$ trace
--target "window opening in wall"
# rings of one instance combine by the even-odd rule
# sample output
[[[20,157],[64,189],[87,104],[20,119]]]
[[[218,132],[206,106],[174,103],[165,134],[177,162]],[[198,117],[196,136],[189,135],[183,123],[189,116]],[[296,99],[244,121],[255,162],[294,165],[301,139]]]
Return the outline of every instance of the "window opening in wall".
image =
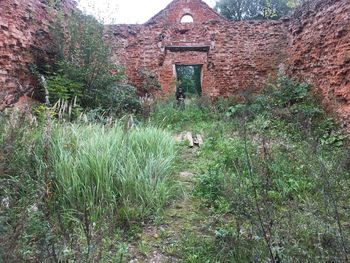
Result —
[[[184,15],[181,19],[181,23],[193,23],[194,21],[192,16],[187,14],[188,15]]]
[[[188,96],[194,95],[199,96],[202,94],[201,75],[202,69],[202,65],[176,65],[177,85],[177,91],[181,88],[184,93]]]

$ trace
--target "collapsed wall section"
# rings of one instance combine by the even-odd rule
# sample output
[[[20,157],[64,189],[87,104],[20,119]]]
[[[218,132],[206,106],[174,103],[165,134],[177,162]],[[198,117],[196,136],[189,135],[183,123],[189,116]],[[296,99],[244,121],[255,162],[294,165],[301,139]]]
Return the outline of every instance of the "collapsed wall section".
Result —
[[[55,8],[61,8],[67,13],[75,8],[75,2],[70,0],[64,0],[58,2],[60,6],[50,5],[50,2],[55,3],[55,1],[35,0],[1,0],[0,9],[0,100],[0,110],[1,110],[17,101],[21,95],[33,92],[33,81],[29,68],[30,64],[34,62],[34,51],[43,52],[48,49],[49,37],[49,26],[57,12]]]
[[[291,36],[291,40],[289,46],[289,73],[293,76],[298,76],[301,80],[306,80],[312,83],[316,92],[320,97],[323,103],[330,111],[337,112],[345,126],[350,129],[350,0],[318,0],[311,1],[295,12],[288,26]]]

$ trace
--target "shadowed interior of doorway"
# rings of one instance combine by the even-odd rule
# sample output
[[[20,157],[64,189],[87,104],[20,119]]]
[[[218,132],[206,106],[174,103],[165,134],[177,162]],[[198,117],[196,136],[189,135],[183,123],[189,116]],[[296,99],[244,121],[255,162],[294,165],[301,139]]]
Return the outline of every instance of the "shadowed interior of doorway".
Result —
[[[176,65],[177,88],[177,90],[180,88],[184,91],[186,95],[191,96],[201,96],[202,92],[201,78],[202,65]]]

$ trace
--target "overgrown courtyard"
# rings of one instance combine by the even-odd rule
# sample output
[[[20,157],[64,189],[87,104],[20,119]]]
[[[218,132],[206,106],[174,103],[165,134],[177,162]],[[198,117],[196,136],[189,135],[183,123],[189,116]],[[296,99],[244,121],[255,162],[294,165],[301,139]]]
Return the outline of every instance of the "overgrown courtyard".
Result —
[[[270,75],[265,68],[258,72],[255,67],[242,63],[237,69],[240,84],[254,71],[257,83],[266,78],[263,87],[229,87],[224,78],[233,72],[229,60],[222,78],[215,74],[220,61],[205,64],[190,60],[207,54],[213,47],[206,45],[165,46],[169,52],[179,52],[180,61],[173,64],[154,59],[150,65],[173,67],[173,78],[139,67],[134,77],[142,86],[132,85],[127,73],[135,73],[126,66],[115,62],[116,52],[105,42],[106,28],[94,18],[79,11],[66,16],[58,0],[48,5],[55,17],[49,28],[50,40],[45,51],[30,49],[33,60],[27,67],[35,86],[30,106],[8,107],[0,112],[0,262],[87,262],[142,262],[235,263],[260,262],[341,263],[350,261],[350,144],[348,131],[332,106],[325,107],[323,93],[310,83],[280,67],[279,71],[273,66],[274,74]],[[222,1],[216,7],[229,19],[237,20],[256,19],[276,19],[289,13],[299,1],[257,1],[255,10],[251,3],[243,6],[244,13],[225,13],[229,1]],[[127,37],[115,30],[113,36],[124,44],[137,35],[130,25]],[[158,74],[170,83],[173,92],[166,92],[158,79]],[[210,71],[223,88],[219,91],[206,75]],[[270,28],[281,24],[269,21],[267,28],[281,37],[281,31]],[[181,37],[187,33],[186,24],[174,32]],[[329,103],[344,103],[344,98],[333,96]],[[216,17],[220,16],[204,7],[204,11]],[[156,40],[163,41],[166,36],[162,33]],[[132,50],[136,48],[134,44],[127,45]],[[336,34],[346,34],[341,30]]]
[[[347,136],[340,131],[333,119],[326,114],[310,96],[309,86],[280,76],[279,82],[272,84],[260,95],[247,94],[238,103],[236,98],[223,99],[213,103],[204,97],[187,100],[185,109],[175,108],[172,100],[156,103],[150,117],[126,117],[119,119],[89,117],[85,114],[72,122],[52,118],[52,109],[45,110],[42,116],[24,115],[13,111],[2,115],[1,192],[1,232],[2,256],[10,261],[31,262],[127,262],[131,260],[141,262],[157,258],[162,262],[345,262],[348,256],[349,242],[349,156]],[[202,148],[189,148],[187,141],[176,142],[174,138],[183,131],[202,134],[205,139]]]

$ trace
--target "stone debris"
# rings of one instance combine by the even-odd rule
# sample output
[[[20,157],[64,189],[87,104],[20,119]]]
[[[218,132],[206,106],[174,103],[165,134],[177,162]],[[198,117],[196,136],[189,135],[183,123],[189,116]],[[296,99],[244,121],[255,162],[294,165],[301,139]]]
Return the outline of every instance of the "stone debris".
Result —
[[[192,147],[190,148],[194,147],[194,142],[193,137],[191,132],[187,132],[184,136],[184,140],[188,142],[189,143],[189,147]]]
[[[195,175],[193,173],[185,171],[186,172],[180,172],[180,177],[187,178],[193,177]]]
[[[178,134],[174,136],[175,141],[180,142],[188,142],[188,146],[191,148],[193,148],[195,146],[201,147],[203,145],[204,141],[203,136],[200,134],[193,135],[192,132],[183,132],[180,134]]]
[[[197,145],[200,147],[202,146],[204,142],[203,139],[202,135],[198,134],[196,136]]]

